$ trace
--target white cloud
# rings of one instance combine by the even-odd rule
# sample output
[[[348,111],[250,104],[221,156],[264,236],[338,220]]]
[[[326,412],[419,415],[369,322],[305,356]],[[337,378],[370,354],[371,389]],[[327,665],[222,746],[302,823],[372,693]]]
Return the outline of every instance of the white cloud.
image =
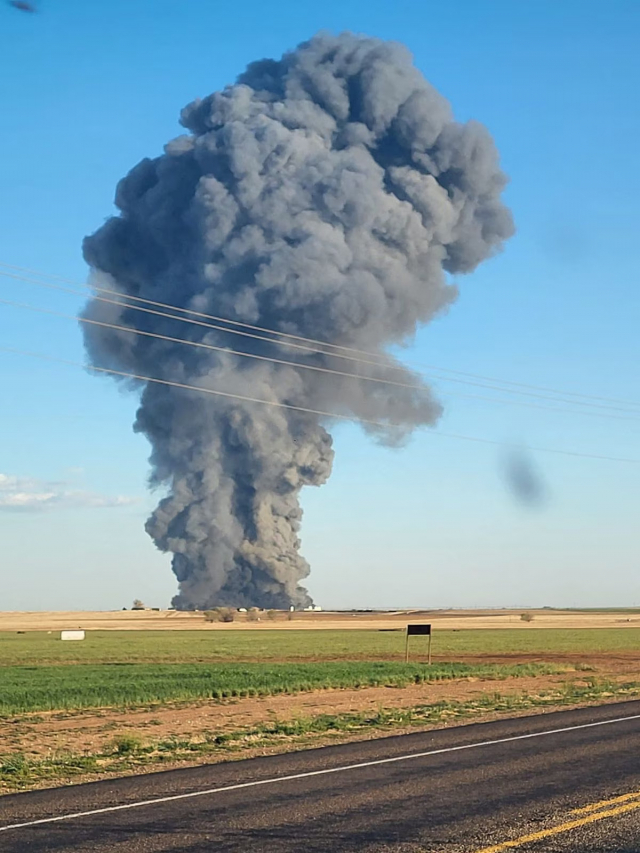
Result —
[[[57,509],[80,508],[105,508],[125,506],[136,502],[134,498],[123,496],[109,496],[85,490],[72,489],[63,481],[49,481],[0,473],[0,511],[23,511],[30,512]]]

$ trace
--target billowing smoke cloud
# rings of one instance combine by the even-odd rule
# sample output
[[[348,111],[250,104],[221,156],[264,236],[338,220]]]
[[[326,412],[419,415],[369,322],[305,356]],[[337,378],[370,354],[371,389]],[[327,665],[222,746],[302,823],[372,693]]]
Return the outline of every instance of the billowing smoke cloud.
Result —
[[[388,366],[400,367],[384,348],[404,341],[423,323],[448,307],[457,295],[444,273],[466,273],[495,251],[513,231],[511,216],[499,199],[506,182],[491,137],[480,123],[456,124],[446,101],[423,79],[403,46],[348,34],[320,34],[280,59],[252,63],[234,85],[185,107],[180,120],[189,133],[169,142],[162,156],[141,161],[119,184],[115,200],[120,212],[84,242],[84,252],[97,283],[120,292],[378,353]],[[326,417],[144,382],[135,428],[151,441],[152,482],[169,489],[146,525],[159,549],[171,553],[180,591],[174,603],[183,609],[223,604],[279,607],[310,602],[300,582],[310,570],[299,552],[300,489],[327,481],[334,457]],[[418,425],[435,423],[442,409],[416,376],[405,369],[388,371],[326,355],[294,350],[93,300],[86,307],[86,316],[167,335],[359,374],[360,378],[342,377],[94,327],[85,328],[86,345],[93,364],[276,402],[380,422],[363,426],[380,440],[394,442]],[[366,381],[361,375],[384,376],[417,388]]]

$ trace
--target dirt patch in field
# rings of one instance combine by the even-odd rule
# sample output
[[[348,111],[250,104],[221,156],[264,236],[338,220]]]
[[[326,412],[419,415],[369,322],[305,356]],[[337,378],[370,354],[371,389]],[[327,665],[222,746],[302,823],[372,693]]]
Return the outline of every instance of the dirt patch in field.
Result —
[[[171,738],[188,739],[237,730],[276,720],[283,721],[322,714],[338,714],[410,707],[444,701],[464,702],[486,695],[538,694],[568,681],[565,675],[517,678],[501,681],[470,678],[461,681],[413,685],[401,688],[377,687],[319,691],[302,694],[171,705],[152,709],[120,711],[109,709],[69,713],[54,712],[35,715],[26,715],[4,723],[0,730],[0,754],[21,753],[30,757],[43,757],[67,752],[82,753],[100,753],[108,750],[116,738],[131,734],[141,741],[157,741]],[[608,670],[614,681],[623,681],[625,676]],[[574,673],[571,680],[580,680],[580,673]]]

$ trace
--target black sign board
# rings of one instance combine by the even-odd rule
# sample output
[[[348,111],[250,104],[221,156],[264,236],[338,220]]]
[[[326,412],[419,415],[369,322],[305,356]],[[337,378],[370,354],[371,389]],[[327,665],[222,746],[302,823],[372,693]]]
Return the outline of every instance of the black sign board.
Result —
[[[409,637],[417,635],[428,636],[428,663],[431,664],[431,624],[408,624],[407,626],[405,650],[405,662],[409,662]]]
[[[431,624],[407,624],[407,636],[416,635],[431,635]]]

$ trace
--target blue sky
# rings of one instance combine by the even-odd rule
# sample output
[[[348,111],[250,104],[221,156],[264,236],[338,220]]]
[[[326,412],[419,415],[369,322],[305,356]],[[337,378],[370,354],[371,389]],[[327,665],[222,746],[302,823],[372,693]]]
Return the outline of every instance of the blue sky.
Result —
[[[80,242],[111,214],[115,183],[143,156],[154,155],[178,132],[181,106],[230,82],[254,59],[278,55],[321,29],[361,32],[406,43],[423,73],[451,102],[459,120],[480,119],[494,135],[511,182],[506,194],[519,230],[503,253],[459,281],[461,296],[450,312],[422,330],[403,356],[411,363],[640,402],[640,304],[637,257],[640,228],[640,170],[638,166],[640,59],[640,4],[635,2],[456,0],[438,4],[414,0],[379,5],[359,0],[222,4],[213,0],[41,0],[39,16],[0,7],[0,261],[84,281]],[[381,449],[349,425],[336,428],[336,462],[330,483],[304,494],[303,552],[312,564],[309,591],[324,606],[589,605],[640,604],[639,465],[530,451],[529,457],[545,486],[546,500],[536,508],[518,504],[503,481],[501,446],[449,439],[423,430],[402,450]],[[0,511],[0,565],[4,582],[2,609],[122,607],[138,596],[153,605],[166,605],[176,588],[167,557],[157,553],[142,524],[157,498],[146,490],[148,445],[131,431],[136,398],[76,368],[0,352],[0,473],[15,478],[4,490],[51,496],[38,511]],[[599,416],[516,405],[490,390],[435,380],[446,409],[440,430],[525,446],[640,459],[639,422],[626,410]],[[84,357],[76,324],[0,305],[0,343],[78,361]],[[0,296],[76,313],[80,298],[51,293],[0,277]]]

